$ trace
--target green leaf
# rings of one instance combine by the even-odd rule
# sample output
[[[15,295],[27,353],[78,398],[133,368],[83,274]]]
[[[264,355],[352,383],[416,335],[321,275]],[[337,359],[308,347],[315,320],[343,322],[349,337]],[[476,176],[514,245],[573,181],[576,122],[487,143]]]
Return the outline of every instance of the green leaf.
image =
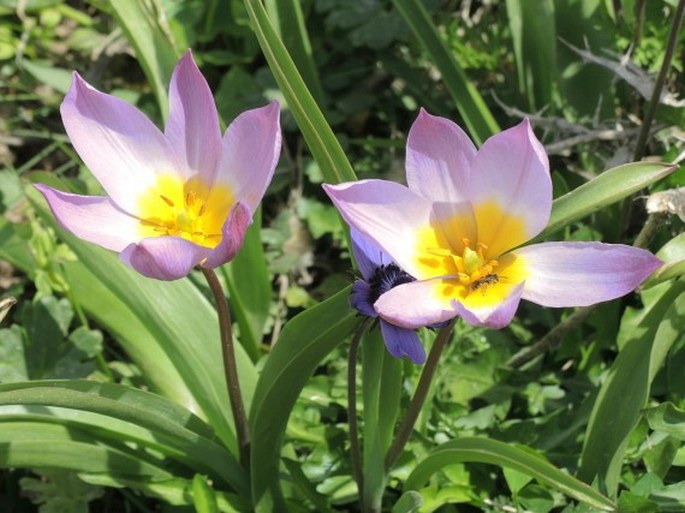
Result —
[[[532,452],[499,441],[483,438],[463,438],[445,443],[435,449],[414,469],[405,482],[404,490],[419,490],[433,474],[448,465],[459,462],[475,462],[491,464],[503,467],[509,467],[529,475],[541,482],[579,501],[604,511],[612,511],[616,508],[613,502],[586,484],[567,474]]]
[[[25,477],[19,480],[23,495],[30,497],[32,503],[40,505],[40,513],[89,513],[89,502],[101,497],[105,492],[101,488],[85,483],[73,472],[66,472],[62,470],[51,470],[45,469],[40,471],[41,479]]]
[[[71,84],[72,78],[72,73],[66,70],[54,67],[54,64],[48,61],[32,61],[24,60],[21,66],[32,75],[37,81],[48,85],[60,93],[66,94]]]
[[[124,33],[136,52],[136,56],[152,87],[158,103],[162,116],[165,120],[168,113],[167,86],[173,69],[180,56],[180,52],[165,21],[167,16],[162,11],[162,2],[142,2],[135,0],[108,0],[108,4],[119,26],[123,29]]]
[[[236,489],[246,492],[246,478],[234,457],[215,441],[212,429],[184,408],[159,396],[125,386],[85,381],[43,381],[0,385],[0,424],[20,420],[54,422],[74,427],[100,439],[107,439],[113,442],[119,442],[123,439],[159,451],[196,469],[210,472]]]
[[[196,474],[192,481],[193,504],[197,513],[219,513],[216,495],[204,476]]]
[[[685,411],[676,407],[671,403],[664,403],[654,408],[646,409],[645,415],[651,429],[664,432],[680,440],[685,441]]]
[[[391,513],[414,513],[418,512],[423,503],[423,498],[417,491],[409,491],[402,494],[402,495],[392,508]]]
[[[356,180],[356,176],[344,152],[308,89],[287,50],[277,35],[260,0],[245,0],[245,4],[257,38],[271,70],[291,110],[312,154],[319,165],[327,182],[335,184],[340,182]]]
[[[269,501],[278,501],[280,497],[278,471],[280,450],[289,415],[301,391],[309,378],[321,361],[327,355],[348,336],[358,322],[356,314],[349,306],[349,287],[327,300],[302,312],[286,324],[278,340],[269,356],[257,382],[249,417],[252,436],[251,453],[251,477],[253,501],[258,510],[269,511],[274,507]]]
[[[531,112],[539,110],[551,104],[556,87],[556,81],[558,74],[556,63],[556,50],[557,40],[555,26],[554,4],[552,0],[541,0],[534,2],[523,0],[507,0],[506,4],[510,30],[512,34],[519,86],[519,90],[527,100],[527,110]]]
[[[4,423],[0,432],[0,468],[30,468],[34,467],[45,468],[61,468],[80,472],[107,473],[113,476],[118,475],[140,476],[153,480],[162,480],[171,478],[171,474],[150,462],[130,455],[123,451],[102,445],[96,445],[91,442],[92,438],[87,433],[74,428],[42,422],[32,422],[19,421]]]
[[[28,371],[25,358],[22,330],[19,326],[13,325],[11,328],[0,330],[0,383],[4,383],[22,381],[28,380]]]
[[[450,94],[466,125],[471,136],[477,144],[481,144],[489,137],[499,131],[499,127],[492,114],[475,86],[469,81],[464,72],[445,42],[440,36],[421,0],[393,0],[394,5],[417,38],[425,48],[431,59],[440,72],[445,85]]]
[[[622,326],[621,331],[628,330],[628,336],[599,391],[587,428],[578,476],[588,483],[598,478],[605,484],[609,496],[615,496],[618,488],[622,464],[630,433],[638,421],[648,398],[652,380],[663,362],[670,347],[682,334],[678,327],[685,325],[685,283],[678,281],[670,287],[663,288],[661,296],[651,305],[645,308],[645,312],[637,321],[637,325]]]
[[[676,168],[670,164],[638,162],[622,165],[605,171],[597,177],[561,197],[554,200],[550,219],[547,227],[534,240],[539,240],[553,233],[571,223],[579,220],[642,189],[655,182],[672,172]]]
[[[268,0],[265,2],[267,11],[282,42],[292,57],[293,61],[317,104],[324,105],[324,93],[312,54],[312,50],[305,24],[300,0]]]
[[[681,233],[668,242],[655,254],[665,263],[655,271],[642,286],[643,290],[649,288],[657,284],[668,280],[673,279],[685,274],[685,233]]]

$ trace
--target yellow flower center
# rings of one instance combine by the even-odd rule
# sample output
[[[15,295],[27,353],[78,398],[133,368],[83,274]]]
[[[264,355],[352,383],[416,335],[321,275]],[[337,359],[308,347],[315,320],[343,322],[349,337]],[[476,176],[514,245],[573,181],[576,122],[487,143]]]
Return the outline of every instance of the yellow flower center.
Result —
[[[215,185],[210,188],[196,177],[185,181],[174,175],[167,174],[159,176],[155,185],[140,197],[138,214],[142,237],[169,236],[181,237],[202,246],[213,248],[221,241],[222,235],[221,229],[235,203],[232,192],[226,185]]]
[[[443,278],[435,293],[445,300],[455,299],[470,307],[489,306],[502,302],[511,292],[513,288],[526,278],[526,266],[522,259],[511,254],[498,255],[499,248],[512,246],[510,240],[522,240],[523,220],[510,216],[505,216],[501,208],[492,201],[474,208],[475,226],[472,217],[457,216],[425,228],[419,233],[415,243],[419,273],[416,277],[420,279]],[[502,224],[504,229],[498,229]]]

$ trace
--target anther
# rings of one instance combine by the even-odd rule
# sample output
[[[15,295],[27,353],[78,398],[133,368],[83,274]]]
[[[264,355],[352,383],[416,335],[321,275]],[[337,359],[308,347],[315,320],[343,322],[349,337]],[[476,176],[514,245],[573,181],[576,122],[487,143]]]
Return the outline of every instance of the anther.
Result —
[[[186,193],[185,200],[187,206],[192,207],[197,199],[197,195],[194,191],[190,191]]]
[[[175,207],[175,205],[173,201],[166,196],[164,195],[159,195],[160,198],[170,207]]]

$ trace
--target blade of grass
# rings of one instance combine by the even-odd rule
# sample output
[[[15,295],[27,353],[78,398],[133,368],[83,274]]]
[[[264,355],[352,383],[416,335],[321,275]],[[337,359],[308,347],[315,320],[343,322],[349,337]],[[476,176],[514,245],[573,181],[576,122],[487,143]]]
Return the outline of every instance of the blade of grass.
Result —
[[[445,86],[449,92],[467,127],[471,136],[477,144],[481,144],[486,139],[500,130],[496,121],[476,87],[470,82],[455,57],[439,34],[428,13],[420,0],[392,0],[395,6],[416,37],[425,48],[435,65],[441,73]]]

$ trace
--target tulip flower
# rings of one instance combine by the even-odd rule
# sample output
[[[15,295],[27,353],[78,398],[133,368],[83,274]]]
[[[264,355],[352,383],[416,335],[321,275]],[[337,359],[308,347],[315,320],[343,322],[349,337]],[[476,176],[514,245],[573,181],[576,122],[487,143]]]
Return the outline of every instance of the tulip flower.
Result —
[[[216,107],[208,85],[188,50],[179,61],[171,79],[169,95],[169,117],[163,134],[140,110],[124,101],[96,90],[75,72],[72,85],[61,106],[62,119],[70,139],[81,158],[103,187],[107,196],[85,196],[62,192],[41,184],[35,185],[43,194],[59,224],[77,237],[119,253],[121,260],[145,276],[163,280],[174,280],[186,275],[197,265],[210,269],[231,260],[241,247],[247,227],[271,179],[280,154],[279,104],[275,101],[264,107],[244,112],[233,121],[222,137]]]
[[[524,246],[525,242],[541,232],[549,220],[552,202],[552,188],[548,159],[527,120],[488,139],[478,151],[457,124],[446,119],[433,116],[422,110],[408,136],[406,162],[407,186],[383,180],[368,180],[323,186],[346,222],[376,244],[416,280],[396,286],[379,297],[373,306],[382,318],[397,326],[410,329],[438,323],[459,316],[472,325],[502,328],[512,320],[521,298],[550,307],[578,307],[613,299],[629,293],[662,263],[650,253],[634,247],[593,242],[549,242]]]
[[[414,278],[402,270],[391,259],[357,231],[353,229],[351,231],[352,249],[363,279],[358,279],[352,286],[351,305],[363,315],[374,318],[379,317],[373,305],[381,295],[396,286],[414,281]],[[425,351],[415,330],[398,327],[382,318],[378,318],[383,339],[387,349],[391,355],[397,358],[402,358],[405,354],[413,363],[422,364],[426,358]]]

